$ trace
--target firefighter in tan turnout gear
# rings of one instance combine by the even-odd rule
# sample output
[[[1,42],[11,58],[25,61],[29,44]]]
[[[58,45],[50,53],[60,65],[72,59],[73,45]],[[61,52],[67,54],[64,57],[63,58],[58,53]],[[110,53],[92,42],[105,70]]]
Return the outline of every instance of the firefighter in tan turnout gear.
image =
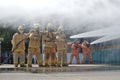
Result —
[[[45,55],[44,52],[45,52],[44,49],[46,41],[48,30],[47,32],[47,28],[45,28],[44,31],[41,31],[42,45],[42,50],[43,62],[44,67],[45,66],[44,61],[45,63],[44,59],[45,61],[44,56]]]
[[[53,24],[49,23],[47,24],[47,33],[44,35],[46,37],[44,38],[44,50],[43,53],[44,53],[44,61],[43,64],[44,66],[51,66],[52,65],[52,57],[53,55],[52,55],[54,52],[53,52],[53,43],[55,40],[54,40],[55,38],[53,38],[54,35],[53,35],[53,29],[52,28],[53,27]],[[56,55],[54,54],[54,55]],[[46,35],[46,36],[45,35]]]
[[[32,34],[31,32],[29,36],[30,41],[29,42],[28,55],[28,67],[32,67],[32,56],[35,55],[37,62],[37,63],[39,67],[42,66],[42,59],[40,57],[40,35],[39,30],[40,24],[35,23],[37,24],[34,25],[35,29],[34,27]]]
[[[57,59],[56,55],[57,49],[56,50],[57,46],[55,40],[56,42],[56,38],[57,32],[56,33],[54,29],[53,28],[52,35],[52,40],[51,41],[53,46],[52,47],[51,62],[52,67],[53,66],[57,66]]]
[[[63,26],[59,26],[58,31],[58,35],[56,37],[57,50],[58,56],[58,63],[57,61],[58,66],[62,66],[60,67],[64,66],[67,66],[67,44],[65,40],[66,35],[64,33]]]
[[[26,35],[22,32],[24,32],[24,27],[23,26],[19,26],[18,28],[18,32],[14,34],[12,40],[11,39],[12,46],[13,56],[14,62],[14,66],[17,67],[18,67],[18,58],[21,60],[19,61],[20,63],[20,67],[26,67],[25,62],[25,41],[24,40],[26,39]],[[13,52],[13,50],[14,50],[14,51]]]

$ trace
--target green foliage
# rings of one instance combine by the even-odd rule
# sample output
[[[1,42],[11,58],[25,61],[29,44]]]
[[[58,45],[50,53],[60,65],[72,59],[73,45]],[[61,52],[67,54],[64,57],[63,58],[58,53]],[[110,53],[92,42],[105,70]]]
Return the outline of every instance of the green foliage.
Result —
[[[5,28],[4,27],[0,27],[0,38],[4,38],[4,39],[1,44],[2,46],[2,52],[6,51],[10,51],[12,46],[11,44],[11,40],[13,35],[15,32],[15,30],[10,26]]]

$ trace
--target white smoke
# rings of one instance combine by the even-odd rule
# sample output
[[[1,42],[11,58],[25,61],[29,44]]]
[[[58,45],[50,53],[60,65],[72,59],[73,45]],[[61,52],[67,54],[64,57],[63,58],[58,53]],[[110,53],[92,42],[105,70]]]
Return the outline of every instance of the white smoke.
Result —
[[[55,24],[62,24],[66,27],[68,27],[71,29],[77,28],[77,30],[81,30],[85,31],[97,29],[114,25],[120,25],[119,23],[120,21],[120,1],[118,0],[68,0],[70,1],[66,0],[0,0],[0,22],[12,24],[19,24],[26,23],[41,22],[41,24],[45,25],[47,22],[51,22]]]

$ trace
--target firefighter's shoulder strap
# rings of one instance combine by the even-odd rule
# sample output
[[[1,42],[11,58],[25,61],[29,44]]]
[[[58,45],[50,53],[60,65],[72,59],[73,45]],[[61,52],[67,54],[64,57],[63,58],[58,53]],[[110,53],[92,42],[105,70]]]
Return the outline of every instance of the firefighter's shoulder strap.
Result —
[[[16,50],[20,43],[27,39],[28,38],[25,38],[21,40],[17,43],[15,48],[11,51],[12,53]]]

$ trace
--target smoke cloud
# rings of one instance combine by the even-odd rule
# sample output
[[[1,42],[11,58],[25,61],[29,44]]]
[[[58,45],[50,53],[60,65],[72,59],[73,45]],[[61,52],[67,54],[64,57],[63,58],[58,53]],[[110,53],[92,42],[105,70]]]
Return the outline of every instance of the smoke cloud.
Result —
[[[79,32],[84,32],[92,30],[100,29],[101,28],[114,26],[118,25],[119,27],[120,23],[120,1],[118,0],[68,0],[70,1],[66,0],[0,0],[0,23],[5,24],[10,24],[16,26],[22,24],[32,24],[35,22],[40,22],[44,27],[48,22],[52,22],[55,25],[63,24],[65,28],[66,29],[75,30]],[[76,28],[78,29],[75,29]]]

